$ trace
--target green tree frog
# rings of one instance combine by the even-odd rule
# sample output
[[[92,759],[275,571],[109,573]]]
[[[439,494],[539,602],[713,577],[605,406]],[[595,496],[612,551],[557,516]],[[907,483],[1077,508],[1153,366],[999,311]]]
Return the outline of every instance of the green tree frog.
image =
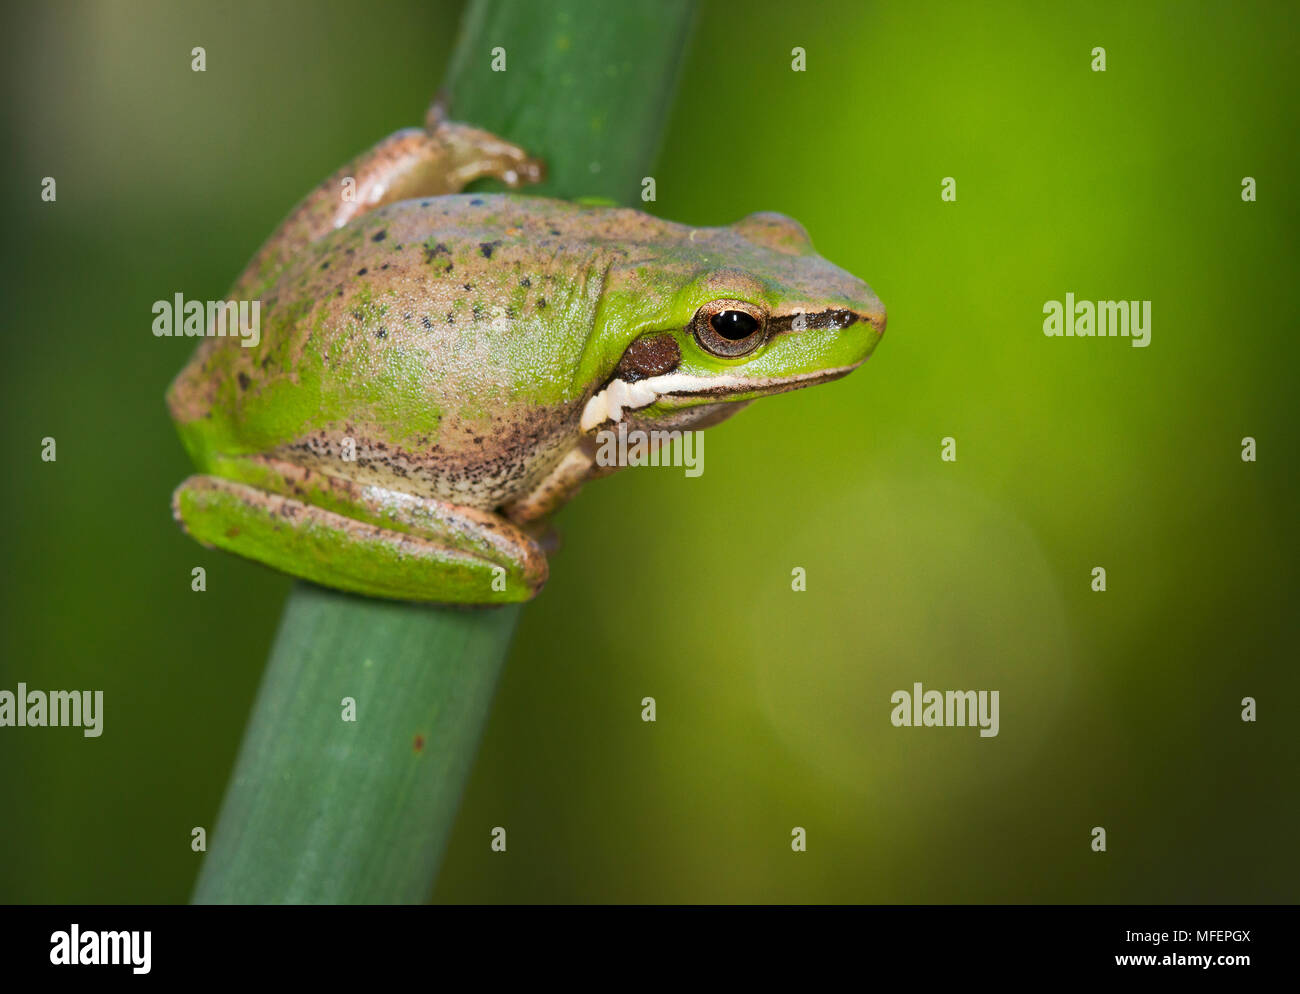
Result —
[[[521,149],[481,130],[433,116],[424,128],[396,132],[307,195],[259,251],[231,290],[231,300],[262,301],[258,342],[207,336],[168,390],[169,411],[198,470],[173,493],[173,515],[195,539],[321,584],[366,595],[431,602],[486,604],[528,600],[547,580],[546,519],[587,481],[611,471],[594,460],[599,433],[625,422],[629,431],[699,429],[716,424],[759,397],[835,380],[863,363],[884,333],[886,310],[867,284],[816,255],[801,225],[779,214],[757,213],[727,227],[707,228],[671,223],[632,209],[587,206],[517,194],[461,194],[472,180],[493,176],[513,189],[540,179],[543,167]]]

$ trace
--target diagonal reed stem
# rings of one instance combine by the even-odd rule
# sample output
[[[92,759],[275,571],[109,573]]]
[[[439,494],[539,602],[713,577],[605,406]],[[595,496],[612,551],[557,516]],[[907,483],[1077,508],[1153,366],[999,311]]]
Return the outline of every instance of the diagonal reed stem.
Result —
[[[289,599],[193,898],[194,903],[402,903],[428,900],[482,732],[520,608],[465,610],[367,600],[298,583]],[[484,127],[547,159],[546,185],[529,191],[564,197],[593,196],[633,204],[657,149],[694,14],[694,0],[627,0],[599,7],[585,0],[477,0],[469,5],[442,94],[453,118]],[[355,721],[344,720],[345,697],[355,702]]]

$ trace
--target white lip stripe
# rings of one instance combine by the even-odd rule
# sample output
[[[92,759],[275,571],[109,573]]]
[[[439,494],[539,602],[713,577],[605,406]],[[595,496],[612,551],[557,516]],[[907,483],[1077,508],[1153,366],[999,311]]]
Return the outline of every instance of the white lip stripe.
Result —
[[[846,371],[852,368],[846,366],[789,377],[756,379],[726,375],[702,377],[678,373],[671,373],[631,383],[618,379],[611,381],[604,390],[593,396],[585,405],[580,422],[580,431],[588,431],[607,421],[619,422],[625,410],[639,409],[651,405],[663,395],[673,393],[701,393],[714,389],[758,390],[768,386],[792,384],[805,380],[822,378],[842,370]]]

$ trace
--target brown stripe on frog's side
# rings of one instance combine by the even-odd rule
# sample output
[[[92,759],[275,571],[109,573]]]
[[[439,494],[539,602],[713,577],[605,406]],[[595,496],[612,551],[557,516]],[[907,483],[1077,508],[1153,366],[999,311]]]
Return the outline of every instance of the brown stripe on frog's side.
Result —
[[[440,424],[437,438],[416,438],[407,446],[385,441],[382,426],[348,424],[315,431],[273,450],[278,457],[342,479],[381,486],[403,493],[491,510],[533,489],[572,445],[579,408],[576,403],[543,406],[525,413],[494,417],[487,424],[447,418]],[[342,438],[355,438],[355,457],[347,461],[342,458]]]
[[[610,379],[621,379],[629,383],[669,373],[677,369],[681,361],[680,347],[673,336],[665,333],[637,339],[628,347]]]

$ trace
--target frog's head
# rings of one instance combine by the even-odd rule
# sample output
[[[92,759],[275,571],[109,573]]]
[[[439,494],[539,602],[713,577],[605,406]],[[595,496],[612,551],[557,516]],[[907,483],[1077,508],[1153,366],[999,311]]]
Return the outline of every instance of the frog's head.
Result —
[[[664,428],[704,427],[721,421],[753,399],[842,378],[865,361],[885,332],[886,308],[867,284],[818,256],[802,226],[783,215],[762,212],[725,228],[697,229],[672,224],[632,250],[609,274],[610,356],[618,356],[613,372],[587,404],[581,423],[585,431],[622,420]]]

